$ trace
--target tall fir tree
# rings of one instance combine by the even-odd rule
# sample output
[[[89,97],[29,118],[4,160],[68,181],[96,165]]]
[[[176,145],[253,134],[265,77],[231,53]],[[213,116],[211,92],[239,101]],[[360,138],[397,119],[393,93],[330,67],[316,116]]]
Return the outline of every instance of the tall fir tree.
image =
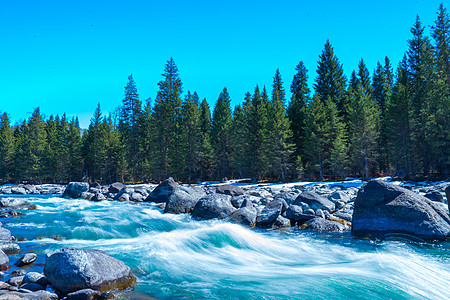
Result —
[[[305,142],[308,138],[307,126],[308,110],[308,105],[310,101],[310,91],[308,87],[308,72],[302,61],[300,61],[296,68],[297,73],[295,74],[291,84],[290,90],[292,94],[291,100],[287,109],[287,115],[289,119],[292,133],[292,143],[295,144],[295,149],[294,156],[299,159],[305,161],[304,152],[305,154]]]
[[[212,173],[213,167],[213,151],[211,143],[211,113],[210,108],[205,98],[200,105],[200,115],[199,120],[201,136],[201,143],[199,157],[199,161],[200,171],[199,175],[200,179],[211,179],[213,175]]]
[[[247,145],[249,137],[246,115],[244,110],[240,104],[235,106],[233,113],[231,129],[233,133],[232,137],[232,145],[233,151],[232,155],[233,159],[232,158],[233,177],[243,178],[249,175],[248,168],[249,162],[247,154]],[[246,97],[248,96],[250,102],[250,94],[247,92]]]
[[[15,144],[14,135],[14,131],[10,125],[9,117],[7,113],[0,114],[0,178],[3,183],[7,182],[11,180],[13,176],[14,166],[14,152]]]
[[[288,117],[286,116],[285,97],[285,93],[279,69],[277,69],[273,78],[272,91],[272,101],[270,102],[269,117],[269,139],[268,139],[270,146],[269,159],[269,163],[272,167],[274,174],[278,175],[284,181],[286,181],[286,177],[289,169],[293,166],[293,159],[292,155],[294,151],[294,145],[290,142],[292,138],[292,132],[290,129],[290,123]]]
[[[213,148],[215,160],[215,164],[217,177],[222,179],[227,178],[231,175],[230,170],[231,155],[232,151],[231,146],[231,127],[232,117],[230,105],[230,97],[226,88],[224,88],[220,94],[214,108],[212,121],[211,134],[211,143]]]
[[[68,159],[69,169],[69,174],[68,181],[78,181],[82,179],[83,162],[82,157],[82,146],[81,133],[79,125],[78,117],[72,119],[69,123],[68,127],[67,148],[69,160]]]
[[[172,170],[171,164],[177,165],[178,156],[178,150],[175,143],[177,134],[179,134],[182,85],[181,79],[179,78],[178,69],[173,59],[174,58],[170,58],[165,67],[165,72],[161,75],[165,78],[158,83],[159,88],[153,110],[153,119],[155,123],[155,133],[156,137],[154,150],[156,154],[154,161],[154,168],[157,178],[162,179],[168,177]]]

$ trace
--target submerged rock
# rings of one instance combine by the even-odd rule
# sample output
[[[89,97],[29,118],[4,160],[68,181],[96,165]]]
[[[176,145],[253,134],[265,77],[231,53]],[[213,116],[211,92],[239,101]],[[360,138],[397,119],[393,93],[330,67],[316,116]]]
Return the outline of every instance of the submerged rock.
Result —
[[[266,205],[257,218],[256,225],[259,227],[265,228],[269,228],[273,226],[278,217],[281,215],[286,202],[282,198],[278,198],[271,201]]]
[[[201,219],[211,219],[215,218],[222,219],[226,218],[232,214],[236,209],[232,206],[231,202],[227,196],[222,196],[218,194],[214,193],[204,197],[199,200],[196,204],[191,214],[196,218]]]
[[[64,198],[80,198],[82,193],[88,191],[90,187],[88,183],[84,182],[70,182],[66,187],[62,196]]]
[[[103,291],[114,289],[124,289],[134,285],[136,279],[132,273],[130,268],[121,261],[110,256],[103,251],[91,249],[83,249],[63,248],[52,254],[47,256],[44,270],[44,274],[49,282],[57,289],[65,293],[69,293],[84,289],[91,289]]]
[[[429,241],[438,240],[443,240],[450,235],[450,219],[446,212],[435,203],[427,198],[405,189],[380,180],[372,180],[361,188],[356,199],[352,221],[352,235],[361,238],[366,237],[383,238],[387,235],[396,235],[394,234],[408,235]]]
[[[17,266],[19,267],[22,267],[28,265],[32,263],[37,259],[37,255],[34,253],[27,253],[24,255],[13,264]]]
[[[11,198],[7,197],[9,198],[0,198],[0,207],[5,209],[14,210],[31,210],[36,208],[36,205],[27,200],[19,198]]]

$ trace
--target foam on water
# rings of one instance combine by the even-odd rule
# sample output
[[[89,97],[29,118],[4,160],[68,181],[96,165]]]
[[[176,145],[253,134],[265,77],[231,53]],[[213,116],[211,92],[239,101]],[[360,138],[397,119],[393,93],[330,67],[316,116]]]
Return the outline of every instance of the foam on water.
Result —
[[[122,260],[132,268],[138,279],[136,290],[132,297],[139,298],[143,295],[160,298],[231,299],[271,299],[294,298],[321,299],[371,299],[376,298],[409,299],[417,298],[450,299],[449,245],[430,246],[389,241],[377,243],[352,239],[349,234],[318,234],[294,230],[280,231],[268,231],[256,230],[221,221],[195,221],[188,215],[163,214],[157,205],[144,203],[92,202],[81,200],[68,200],[55,197],[29,197],[37,205],[37,209],[17,218],[6,220],[14,235],[29,238],[20,246],[47,254],[63,246],[100,249]],[[54,240],[55,235],[63,240]]]

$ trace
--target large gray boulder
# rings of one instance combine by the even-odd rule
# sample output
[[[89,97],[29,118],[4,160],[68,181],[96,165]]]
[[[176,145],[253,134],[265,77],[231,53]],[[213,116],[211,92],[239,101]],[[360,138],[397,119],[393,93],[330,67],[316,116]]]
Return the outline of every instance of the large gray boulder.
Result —
[[[117,193],[125,187],[122,183],[118,182],[115,182],[111,184],[108,189],[108,192],[113,193]]]
[[[148,196],[145,200],[146,201],[158,203],[166,203],[174,192],[174,191],[180,187],[178,183],[174,181],[175,180],[171,177],[170,177],[164,181],[155,188]]]
[[[300,206],[296,205],[291,205],[286,211],[286,217],[289,219],[292,226],[299,225],[300,225],[309,220],[315,217],[315,216],[311,214],[307,214],[303,213],[303,209]]]
[[[88,183],[84,182],[70,182],[66,187],[62,196],[64,198],[80,198],[82,193],[88,191],[90,187]]]
[[[36,208],[36,205],[27,200],[19,198],[13,198],[7,197],[9,198],[0,198],[0,207],[4,209],[15,210],[31,210]]]
[[[271,201],[266,205],[257,218],[256,225],[256,226],[264,228],[268,228],[272,227],[277,219],[282,213],[284,206],[285,202],[283,198],[278,198]]]
[[[230,219],[234,222],[240,224],[252,227],[255,225],[258,212],[256,208],[252,206],[245,206],[247,207],[242,207],[238,209],[230,215]]]
[[[179,214],[180,213],[188,213],[192,211],[200,198],[201,198],[207,195],[201,190],[193,188],[179,187],[170,195],[165,208],[164,212],[167,213]]]
[[[1,250],[0,251],[0,270],[7,270],[9,267],[9,259],[7,255]]]
[[[192,216],[198,219],[211,219],[215,218],[222,219],[226,218],[232,214],[236,209],[232,205],[229,197],[221,195],[214,193],[200,199],[196,204],[192,212]]]
[[[298,196],[294,203],[296,205],[300,205],[301,202],[308,204],[311,209],[315,210],[320,209],[329,211],[330,212],[335,210],[335,204],[326,198],[312,191],[305,191]]]
[[[352,235],[359,238],[370,237],[383,239],[387,236],[393,236],[400,235],[404,237],[410,236],[428,241],[439,240],[443,240],[450,236],[450,218],[442,208],[432,201],[420,195],[408,190],[380,180],[371,180],[360,189],[356,198],[352,222]]]
[[[219,193],[232,196],[239,196],[244,194],[244,190],[240,187],[232,185],[227,184],[225,185],[220,185],[216,187],[216,192]]]
[[[115,289],[124,289],[134,285],[136,279],[132,273],[130,268],[121,261],[110,256],[103,251],[91,249],[83,249],[63,248],[50,255],[47,255],[44,270],[44,274],[49,282],[57,289],[66,294],[84,289],[91,289],[105,291]]]

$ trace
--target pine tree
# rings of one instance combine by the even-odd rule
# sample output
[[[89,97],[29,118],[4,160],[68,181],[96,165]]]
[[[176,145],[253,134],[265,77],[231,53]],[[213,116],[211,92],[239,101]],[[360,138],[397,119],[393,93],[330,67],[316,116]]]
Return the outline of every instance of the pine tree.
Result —
[[[140,144],[141,139],[140,138],[141,129],[139,127],[140,124],[139,119],[141,118],[142,110],[136,86],[132,74],[128,77],[128,81],[124,89],[125,94],[119,115],[119,124],[118,128],[120,133],[120,139],[123,146],[124,155],[132,181],[134,181],[140,177],[142,172],[140,163],[142,160],[142,148]]]
[[[347,122],[348,118],[346,114],[348,101],[345,91],[346,87],[346,80],[343,72],[343,68],[338,59],[334,53],[334,50],[329,41],[327,40],[323,51],[319,58],[317,70],[317,76],[315,80],[314,88],[320,99],[325,103],[329,97],[336,105],[340,116],[345,122]]]
[[[7,113],[0,114],[0,177],[3,183],[7,182],[12,179],[14,167],[14,146],[15,148],[14,132],[9,123],[9,118]]]
[[[29,179],[36,181],[42,178],[41,174],[43,174],[45,169],[44,162],[44,154],[46,147],[46,137],[45,124],[43,116],[41,115],[39,107],[33,111],[32,116],[28,119],[27,128],[28,140],[30,149],[29,166]]]
[[[83,164],[82,155],[82,148],[81,133],[80,131],[78,117],[76,117],[69,122],[68,129],[67,145],[68,157],[69,172],[68,181],[81,180],[82,178],[82,168]]]
[[[235,106],[233,113],[231,129],[233,133],[232,138],[233,158],[232,160],[233,174],[240,178],[243,178],[249,174],[248,168],[249,164],[247,147],[248,148],[249,135],[248,131],[246,115],[241,105],[240,104]],[[250,96],[248,92],[246,96],[250,102]]]
[[[205,98],[200,105],[200,115],[199,120],[201,136],[200,148],[199,159],[200,172],[199,177],[202,179],[208,179],[212,178],[213,160],[213,151],[211,143],[211,112],[208,104]]]
[[[411,109],[410,114],[411,138],[415,152],[413,163],[414,171],[418,173],[420,169],[426,175],[429,171],[430,164],[429,157],[429,140],[428,133],[425,126],[430,103],[430,94],[434,80],[432,49],[430,41],[424,34],[424,28],[421,23],[418,15],[416,21],[410,31],[413,35],[412,39],[408,40],[408,44],[409,48],[407,53],[408,61],[408,71],[409,83],[408,85],[411,104],[409,108]]]
[[[155,122],[156,146],[157,153],[155,159],[155,171],[158,179],[166,178],[172,170],[170,166],[172,162],[176,164],[178,152],[175,143],[176,137],[179,132],[179,127],[181,103],[182,83],[179,77],[178,70],[172,57],[167,63],[163,75],[164,79],[158,83],[159,89],[153,110],[153,118]]]
[[[272,100],[270,104],[269,114],[269,129],[270,127],[269,136],[270,149],[269,156],[269,163],[272,167],[275,173],[281,177],[283,181],[286,181],[286,175],[288,171],[293,165],[292,156],[294,149],[294,145],[290,143],[292,137],[292,133],[290,129],[290,122],[286,115],[285,100],[285,93],[279,69],[277,69],[273,79],[272,92]]]
[[[301,157],[299,161],[306,161],[304,156],[305,150],[305,141],[307,138],[306,125],[307,127],[308,108],[307,106],[310,101],[310,91],[307,84],[308,76],[308,72],[302,61],[296,67],[297,72],[294,76],[290,90],[292,94],[292,97],[287,110],[287,115],[290,121],[290,126],[292,133],[292,143],[295,144],[295,148],[294,157]]]
[[[230,176],[230,163],[232,150],[231,147],[231,123],[232,119],[231,117],[230,98],[227,90],[225,87],[220,94],[214,108],[211,131],[211,143],[213,148],[214,154],[217,177],[223,179]]]

